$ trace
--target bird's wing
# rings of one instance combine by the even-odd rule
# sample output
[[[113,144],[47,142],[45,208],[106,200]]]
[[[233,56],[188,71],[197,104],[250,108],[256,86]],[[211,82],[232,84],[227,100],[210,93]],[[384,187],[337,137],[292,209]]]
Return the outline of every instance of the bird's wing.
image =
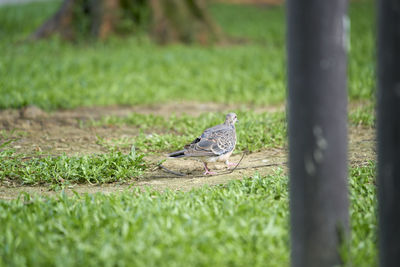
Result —
[[[199,157],[206,156],[218,156],[229,152],[233,150],[235,146],[236,141],[236,137],[234,128],[229,126],[223,125],[218,125],[204,131],[202,135],[194,140],[191,144],[185,146],[185,156]]]

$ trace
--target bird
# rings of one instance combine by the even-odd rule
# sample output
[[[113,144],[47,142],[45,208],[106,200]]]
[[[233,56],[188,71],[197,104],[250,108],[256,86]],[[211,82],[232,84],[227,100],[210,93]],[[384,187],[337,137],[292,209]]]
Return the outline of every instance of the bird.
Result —
[[[191,143],[184,146],[183,150],[176,151],[168,154],[168,157],[174,158],[189,157],[194,157],[203,162],[205,171],[203,175],[211,175],[216,173],[211,171],[206,164],[210,162],[223,161],[229,167],[236,166],[236,164],[229,162],[229,158],[234,150],[237,142],[235,125],[238,121],[236,113],[228,113],[224,123],[207,129]]]

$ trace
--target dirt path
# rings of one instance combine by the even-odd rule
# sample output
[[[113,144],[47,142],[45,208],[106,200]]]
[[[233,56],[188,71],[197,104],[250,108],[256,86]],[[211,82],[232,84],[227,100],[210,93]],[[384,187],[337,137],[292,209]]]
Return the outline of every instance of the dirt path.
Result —
[[[97,127],[88,127],[82,125],[91,120],[97,120],[105,116],[113,116],[124,117],[133,113],[150,114],[168,117],[173,114],[180,115],[185,114],[193,116],[198,116],[202,113],[209,112],[224,112],[228,110],[250,108],[243,105],[227,105],[212,103],[204,103],[187,102],[183,103],[173,103],[158,105],[127,107],[104,107],[80,108],[72,110],[56,111],[48,114],[35,107],[29,107],[19,110],[0,110],[0,140],[0,144],[2,143],[1,139],[14,139],[12,146],[17,152],[21,152],[29,154],[39,151],[47,152],[51,155],[65,153],[69,155],[96,153],[106,152],[106,148],[99,142],[99,139],[109,140],[118,139],[128,139],[133,137],[138,134],[139,129],[132,126],[118,126],[112,125]],[[284,105],[274,106],[251,108],[257,112],[272,112],[280,110],[284,110]]]
[[[179,103],[179,112],[176,108],[177,103],[157,106],[147,106],[131,108],[126,107],[86,108],[64,111],[59,111],[48,114],[36,108],[32,107],[21,110],[8,110],[0,111],[0,144],[6,139],[15,139],[12,145],[17,151],[29,154],[39,150],[45,153],[54,154],[66,153],[70,155],[75,154],[103,153],[108,150],[98,141],[99,137],[108,140],[121,137],[132,138],[138,133],[138,128],[126,126],[82,127],[82,122],[93,119],[97,119],[107,115],[126,116],[134,112],[167,116],[174,112],[178,115],[184,113],[196,116],[204,112],[211,112],[231,110],[239,107],[207,103]],[[169,159],[163,164],[167,169],[185,174],[187,176],[181,177],[168,173],[161,169],[156,168],[156,163],[166,157],[162,155],[152,155],[145,158],[149,162],[151,167],[140,180],[126,183],[118,183],[98,185],[74,185],[66,188],[66,192],[71,195],[73,191],[80,193],[94,193],[98,192],[107,193],[129,190],[134,187],[150,187],[157,190],[164,190],[168,188],[172,190],[188,190],[205,185],[225,184],[230,180],[253,176],[256,172],[263,175],[286,170],[286,158],[287,152],[285,148],[271,149],[245,155],[238,168],[232,173],[227,173],[224,164],[215,164],[212,168],[217,171],[217,175],[211,176],[202,176],[203,168],[201,163],[191,159]],[[374,130],[369,128],[353,127],[349,129],[349,154],[350,164],[359,166],[375,158],[375,143]],[[21,187],[7,186],[3,184],[0,188],[0,198],[9,199],[17,197],[22,191],[44,195],[56,194],[45,186],[25,186]],[[271,111],[283,110],[283,106],[260,108],[256,111]],[[232,156],[232,162],[239,162],[243,154],[236,154]]]

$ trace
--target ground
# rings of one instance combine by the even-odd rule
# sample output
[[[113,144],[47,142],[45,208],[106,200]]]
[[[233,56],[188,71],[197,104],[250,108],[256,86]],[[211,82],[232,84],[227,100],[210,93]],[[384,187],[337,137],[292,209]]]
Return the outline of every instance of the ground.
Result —
[[[82,126],[85,122],[100,119],[101,117],[113,115],[123,117],[133,113],[152,114],[161,115],[167,118],[173,114],[178,115],[187,114],[195,117],[205,112],[219,112],[238,108],[237,106],[212,103],[198,103],[194,102],[180,103],[175,103],[146,106],[124,107],[97,107],[55,111],[48,114],[36,107],[29,107],[22,109],[9,109],[0,111],[0,128],[8,131],[12,130],[12,138],[15,139],[11,146],[18,152],[23,152],[29,155],[40,151],[45,154],[54,155],[65,153],[69,155],[101,153],[106,151],[105,142],[121,137],[127,140],[134,137],[139,131],[138,127],[125,125]],[[274,173],[279,168],[286,171],[287,161],[287,147],[280,147],[267,149],[244,155],[238,152],[232,156],[232,162],[239,162],[243,158],[238,167],[231,174],[222,162],[210,166],[217,171],[217,175],[209,176],[202,176],[203,168],[201,163],[191,159],[168,159],[164,153],[152,153],[144,159],[151,164],[149,169],[138,179],[122,183],[110,183],[98,185],[82,184],[74,184],[67,187],[66,191],[71,194],[73,190],[80,193],[103,192],[107,193],[123,191],[133,187],[149,187],[159,190],[169,189],[186,191],[206,184],[211,185],[224,184],[231,180],[251,176],[256,172],[262,175]],[[373,128],[353,125],[349,129],[349,159],[351,166],[363,166],[375,158],[375,140]],[[48,195],[57,193],[46,186],[21,186],[5,181],[0,187],[0,198],[8,199],[17,197],[21,191]],[[256,112],[272,112],[283,110],[284,106],[257,107]],[[159,168],[156,164],[161,160],[167,160],[162,164],[169,170],[186,175],[181,177]]]

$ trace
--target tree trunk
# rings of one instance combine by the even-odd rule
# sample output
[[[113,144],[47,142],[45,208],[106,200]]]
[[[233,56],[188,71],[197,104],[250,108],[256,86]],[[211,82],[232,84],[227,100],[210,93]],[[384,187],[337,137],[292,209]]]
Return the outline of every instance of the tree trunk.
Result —
[[[159,43],[165,43],[179,41],[187,43],[194,42],[199,42],[205,44],[219,41],[222,37],[222,34],[220,30],[208,14],[204,0],[167,0],[150,0],[151,9],[153,13],[152,35]]]
[[[223,39],[223,35],[220,29],[210,16],[206,7],[206,0],[96,0],[64,0],[59,10],[36,31],[31,37],[35,39],[45,38],[57,33],[63,38],[69,40],[74,40],[80,36],[85,37],[90,36],[101,39],[105,39],[112,34],[118,34],[122,32],[121,28],[128,22],[131,28],[127,30],[131,32],[138,27],[148,26],[151,37],[160,43],[181,42],[187,43],[198,42],[202,44],[206,44],[218,42]]]
[[[96,2],[97,1],[92,1],[91,5],[90,5],[93,16],[92,17],[92,29],[93,35],[99,37],[100,39],[104,39],[112,33],[114,32],[115,25],[118,20],[118,11],[120,7],[119,0],[104,0]]]
[[[57,32],[66,39],[72,39],[73,37],[72,25],[73,15],[73,10],[76,4],[76,0],[64,0],[59,10],[36,31],[31,37],[34,39],[46,38],[56,32]]]

